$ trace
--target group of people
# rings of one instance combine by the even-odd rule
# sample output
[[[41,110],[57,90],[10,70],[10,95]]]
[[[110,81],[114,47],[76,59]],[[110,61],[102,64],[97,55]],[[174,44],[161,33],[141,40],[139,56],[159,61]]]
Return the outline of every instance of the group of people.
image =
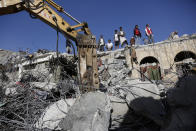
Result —
[[[125,36],[125,32],[124,32],[122,27],[120,27],[118,32],[118,30],[115,30],[114,32],[114,36],[113,40],[115,48],[116,49],[118,49],[121,43],[121,47],[128,46],[128,42]],[[104,35],[101,35],[98,41],[98,50],[100,51],[104,51],[104,47],[106,47],[107,50],[110,51],[113,49],[113,44],[111,39],[110,38],[106,44],[103,36]],[[131,37],[130,41],[130,45],[133,46],[136,44],[136,45],[140,45],[141,43],[141,36],[142,36],[138,25],[135,25],[134,31],[133,35],[134,33],[133,37]],[[144,40],[144,44],[149,44],[154,43],[153,34],[153,33],[149,25],[150,24],[146,24],[145,32],[147,37],[149,38],[147,39],[142,39]]]

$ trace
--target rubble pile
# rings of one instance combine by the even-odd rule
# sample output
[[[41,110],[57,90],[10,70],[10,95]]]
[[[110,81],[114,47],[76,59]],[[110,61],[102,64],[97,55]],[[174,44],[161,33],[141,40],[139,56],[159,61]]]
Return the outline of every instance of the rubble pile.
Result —
[[[35,92],[35,90],[27,85],[22,85],[24,86],[17,86],[17,88],[15,94],[3,97],[3,105],[1,106],[0,119],[1,123],[0,127],[1,129],[10,130],[35,130],[34,126],[33,128],[33,123],[35,123],[40,116],[40,114],[49,104],[49,102],[45,101],[43,103],[43,98],[46,97],[40,94],[42,92]]]
[[[100,57],[99,62],[100,64],[98,69],[100,77],[101,84],[105,87],[116,85],[121,83],[125,83],[124,82],[120,82],[126,78],[126,76],[130,71],[128,68],[127,70],[125,57],[123,53],[124,52],[118,52],[118,54],[115,54],[115,58],[108,59],[110,58],[102,59]]]
[[[148,118],[144,119],[146,117],[143,115],[138,115],[133,110],[137,109],[135,105],[131,104],[132,105],[129,104],[135,100],[135,99],[143,97],[151,97],[154,99],[160,99],[159,93],[159,89],[160,89],[162,85],[159,85],[159,87],[155,84],[148,81],[143,82],[140,80],[131,78],[131,76],[133,69],[130,69],[128,66],[125,55],[125,50],[120,50],[122,51],[116,51],[113,56],[110,54],[100,54],[101,56],[98,62],[99,63],[99,71],[102,88],[107,88],[107,91],[112,104],[113,111],[112,116],[112,121],[111,125],[110,130],[118,130],[126,128],[131,129],[132,129],[133,125],[138,128],[142,125],[146,125],[142,122],[145,122],[147,120],[152,124],[156,125],[152,120]],[[127,113],[132,116],[127,118]],[[139,120],[137,123],[134,121],[138,119]],[[111,55],[111,57],[110,57],[106,55]],[[107,57],[102,57],[105,55]],[[125,120],[126,122],[123,121]],[[130,123],[131,120],[131,125]],[[123,124],[126,123],[128,124]]]
[[[0,59],[1,57],[0,62],[1,65],[5,65],[11,62],[15,61],[16,63],[17,59],[19,59],[20,55],[20,53],[19,52],[15,52],[4,50],[0,50]]]
[[[107,53],[100,53],[100,58],[98,58],[100,78],[102,88],[107,88],[112,107],[111,121],[111,125],[109,130],[114,131],[127,131],[134,130],[132,131],[143,130],[157,131],[182,130],[194,130],[195,120],[196,116],[195,115],[194,97],[193,94],[196,93],[194,88],[196,84],[195,81],[195,76],[193,75],[180,79],[176,85],[170,89],[164,91],[164,85],[159,84],[165,82],[163,81],[158,84],[154,81],[143,81],[136,79],[131,78],[131,74],[134,68],[130,69],[127,65],[126,60],[125,53],[122,49],[121,51],[117,51],[113,54],[113,52]]]
[[[38,63],[34,63],[35,59],[30,60],[23,57],[16,62],[18,63],[14,63],[14,59],[9,60],[11,61],[6,61],[1,64],[0,75],[1,75],[0,88],[0,129],[9,130],[53,130],[59,129],[58,124],[66,115],[69,109],[74,103],[76,97],[80,94],[78,86],[75,81],[76,73],[76,65],[67,59],[59,56],[58,60],[52,57],[48,60],[46,58],[46,62]],[[56,67],[59,62],[61,62],[61,69],[59,74],[58,80],[55,79],[51,80],[51,73],[55,78],[56,72]],[[23,65],[25,69],[20,72],[22,78],[18,79],[19,72],[17,68],[18,68],[18,64],[24,63],[28,63]],[[11,63],[13,65],[9,68],[5,66]],[[11,57],[13,53],[11,53],[6,55],[7,57]],[[2,58],[7,54],[3,52]],[[16,55],[16,59],[20,57],[20,55]],[[39,57],[44,58],[41,53]],[[48,56],[49,55],[44,52],[44,55]],[[17,70],[9,70],[15,68]],[[16,75],[16,79],[12,78]],[[56,80],[56,84],[52,82]],[[47,69],[46,64],[49,65]],[[5,76],[8,78],[5,80]]]
[[[47,128],[51,129],[55,129],[58,124],[60,121],[60,119],[64,118],[65,115],[68,110],[68,106],[71,106],[74,102],[74,98],[75,94],[70,95],[70,92],[61,89],[67,87],[65,86],[60,88],[54,87],[50,90],[44,90],[44,88],[36,87],[34,84],[26,82],[28,83],[20,83],[12,85],[9,85],[1,89],[7,90],[10,88],[12,89],[8,95],[4,94],[7,91],[1,91],[0,120],[1,122],[0,127],[1,129],[12,130],[33,130]],[[55,118],[54,114],[56,114]],[[65,103],[70,103],[68,104]],[[51,113],[52,110],[52,115]]]
[[[132,78],[132,71],[139,71],[128,65],[126,54],[127,48],[114,51],[99,53],[98,56],[98,68],[100,83],[100,91],[88,92],[84,94],[80,94],[79,86],[77,82],[77,66],[75,60],[64,57],[60,57],[57,59],[53,57],[49,57],[50,59],[46,61],[38,62],[37,63],[32,59],[30,64],[24,64],[26,69],[22,71],[20,81],[16,81],[19,79],[14,79],[13,76],[18,76],[18,69],[16,70],[9,71],[7,67],[8,63],[17,64],[13,62],[8,61],[1,63],[0,82],[0,129],[9,130],[41,130],[46,131],[59,130],[82,131],[143,131],[167,131],[180,130],[184,131],[189,130],[196,130],[196,115],[195,111],[196,105],[194,96],[196,93],[195,84],[196,86],[196,78],[194,74],[182,76],[172,89],[164,90],[165,86],[161,84],[164,81],[157,83],[152,80],[140,81],[142,80]],[[50,52],[44,51],[39,51],[38,56],[41,60],[50,55]],[[23,60],[18,59],[19,63]],[[17,68],[19,66],[11,66]]]

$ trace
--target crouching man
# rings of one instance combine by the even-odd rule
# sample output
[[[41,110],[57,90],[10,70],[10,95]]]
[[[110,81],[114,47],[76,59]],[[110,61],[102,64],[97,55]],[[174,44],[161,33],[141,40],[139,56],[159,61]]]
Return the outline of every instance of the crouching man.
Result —
[[[108,42],[106,46],[106,48],[109,52],[110,51],[113,49],[113,44],[110,39],[109,41],[108,39]]]

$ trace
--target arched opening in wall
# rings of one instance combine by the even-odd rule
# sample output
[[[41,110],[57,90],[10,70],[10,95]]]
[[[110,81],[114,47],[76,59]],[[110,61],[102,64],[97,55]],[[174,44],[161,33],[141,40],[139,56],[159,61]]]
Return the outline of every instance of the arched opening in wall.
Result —
[[[148,79],[151,80],[161,80],[161,74],[159,62],[156,58],[152,56],[150,56],[143,58],[140,62],[140,70],[141,80],[144,81]]]
[[[175,56],[174,61],[177,62],[178,62],[189,59],[190,60],[191,59],[196,60],[196,54],[190,51],[182,51],[180,52]]]
[[[144,58],[140,61],[140,65],[148,63],[159,63],[159,62],[156,58],[152,56],[149,56]]]
[[[179,77],[180,77],[186,74],[191,73],[195,70],[191,70],[195,68],[196,68],[196,54],[190,51],[182,51],[180,52],[175,56],[174,60],[176,67],[176,71]]]

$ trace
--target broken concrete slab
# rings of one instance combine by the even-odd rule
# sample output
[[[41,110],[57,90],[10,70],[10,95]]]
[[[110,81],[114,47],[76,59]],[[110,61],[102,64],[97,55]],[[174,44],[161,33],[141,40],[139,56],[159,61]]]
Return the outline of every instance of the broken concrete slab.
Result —
[[[30,85],[44,90],[47,91],[49,91],[53,89],[56,89],[57,85],[58,84],[54,83],[50,82],[51,83],[45,82],[30,82]]]
[[[129,109],[126,102],[125,101],[125,100],[119,98],[119,97],[111,95],[109,95],[110,100],[112,105],[112,117],[122,116],[126,114],[127,113]]]
[[[56,102],[51,105],[48,106],[42,114],[38,121],[36,122],[35,127],[39,129],[43,129],[46,128],[54,130],[59,130],[62,128],[58,127],[59,123],[67,114],[67,113],[71,107],[75,102],[76,99],[62,99]]]
[[[81,98],[76,101],[76,102],[69,111],[66,117],[60,122],[60,126],[63,130],[80,131],[107,131],[109,126],[110,115],[111,105],[110,107],[110,102],[108,97],[105,93],[97,92],[89,92],[89,93],[82,95]]]
[[[120,53],[116,54],[115,54],[114,58],[117,59],[125,59],[125,55]]]

